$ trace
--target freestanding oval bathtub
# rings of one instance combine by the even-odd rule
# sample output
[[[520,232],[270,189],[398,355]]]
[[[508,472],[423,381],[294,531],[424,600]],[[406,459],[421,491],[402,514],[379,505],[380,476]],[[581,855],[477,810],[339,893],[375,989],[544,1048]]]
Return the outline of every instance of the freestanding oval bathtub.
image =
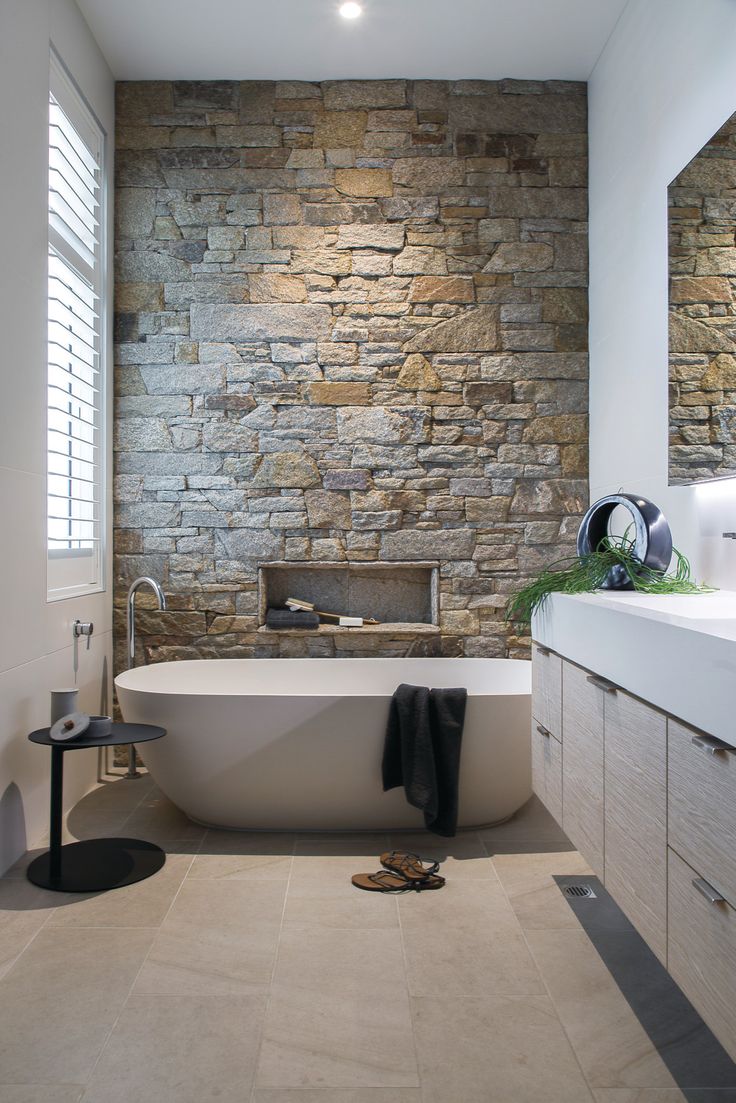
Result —
[[[125,721],[162,725],[168,736],[140,748],[144,761],[162,791],[192,819],[211,826],[249,830],[359,830],[424,827],[422,814],[407,804],[402,789],[382,792],[381,757],[391,694],[401,682],[440,688],[465,686],[468,694],[460,773],[459,827],[498,823],[512,815],[531,795],[530,748],[530,662],[519,660],[475,658],[309,659],[246,659],[178,661],[144,666],[118,674],[115,683]]]

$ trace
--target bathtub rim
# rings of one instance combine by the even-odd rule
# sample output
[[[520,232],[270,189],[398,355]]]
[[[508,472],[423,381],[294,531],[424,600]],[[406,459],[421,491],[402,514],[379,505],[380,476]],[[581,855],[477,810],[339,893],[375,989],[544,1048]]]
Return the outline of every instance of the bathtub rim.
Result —
[[[393,690],[383,689],[371,689],[370,684],[361,685],[360,689],[351,691],[336,686],[329,689],[310,689],[307,685],[285,692],[283,687],[279,689],[240,688],[235,684],[225,687],[204,686],[200,688],[189,685],[158,687],[155,683],[155,677],[160,668],[201,667],[215,663],[221,668],[226,664],[278,664],[280,669],[291,664],[319,664],[322,669],[334,668],[336,664],[348,664],[354,668],[357,664],[382,665],[390,663],[407,664],[409,674],[414,668],[410,664],[430,663],[463,664],[468,663],[489,665],[496,671],[503,669],[516,672],[507,684],[500,683],[486,692],[468,689],[468,698],[477,699],[503,697],[526,697],[531,695],[531,661],[527,659],[476,656],[460,657],[338,657],[260,658],[228,658],[167,660],[163,662],[141,665],[118,673],[114,679],[114,686],[128,693],[140,693],[162,697],[254,697],[263,698],[284,696],[331,699],[390,698]]]

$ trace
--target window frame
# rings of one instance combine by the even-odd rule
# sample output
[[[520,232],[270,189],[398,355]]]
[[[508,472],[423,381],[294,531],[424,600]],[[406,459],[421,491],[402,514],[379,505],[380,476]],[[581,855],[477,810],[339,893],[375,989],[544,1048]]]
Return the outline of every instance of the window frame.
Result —
[[[107,232],[109,193],[107,175],[107,134],[60,58],[52,48],[50,52],[47,121],[52,96],[99,164],[98,213],[98,242],[92,266],[53,226],[47,192],[46,222],[48,246],[46,256],[47,302],[47,328],[49,312],[49,256],[53,252],[68,266],[89,282],[97,301],[95,313],[98,331],[96,357],[98,395],[95,412],[96,444],[94,487],[97,505],[96,540],[92,548],[57,548],[49,544],[49,404],[48,395],[49,371],[47,342],[44,389],[45,403],[45,534],[47,573],[47,599],[50,603],[107,590],[107,552],[108,392],[108,337],[109,316],[107,268],[108,237]],[[49,171],[50,152],[49,132],[47,124],[47,175]]]

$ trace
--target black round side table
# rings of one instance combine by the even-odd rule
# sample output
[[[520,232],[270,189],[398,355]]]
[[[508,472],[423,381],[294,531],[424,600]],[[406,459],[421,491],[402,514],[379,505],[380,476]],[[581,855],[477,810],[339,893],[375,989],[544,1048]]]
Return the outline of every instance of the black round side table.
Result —
[[[98,838],[62,845],[62,831],[63,757],[65,752],[86,748],[139,743],[158,739],[166,735],[166,729],[150,725],[114,723],[110,734],[100,737],[80,738],[66,742],[58,742],[50,739],[48,727],[37,730],[28,735],[30,741],[51,747],[50,834],[49,850],[32,861],[27,870],[27,878],[38,886],[55,891],[72,892],[96,892],[121,887],[147,878],[162,868],[166,860],[165,852],[159,847],[143,840],[127,838]]]

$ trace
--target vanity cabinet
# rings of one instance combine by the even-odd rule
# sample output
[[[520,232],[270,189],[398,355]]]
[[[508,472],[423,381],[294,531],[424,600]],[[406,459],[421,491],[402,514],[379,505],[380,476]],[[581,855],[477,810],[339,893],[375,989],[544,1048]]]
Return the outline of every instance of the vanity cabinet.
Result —
[[[562,815],[563,829],[600,878],[604,877],[604,692],[589,672],[565,660],[562,669],[562,740],[563,744],[562,767],[563,806]]]
[[[561,737],[562,661],[559,655],[534,643],[533,648],[532,681],[532,714],[535,721],[559,741]]]
[[[668,792],[669,796],[668,865],[668,968],[676,981],[732,1056],[736,1057],[736,749],[671,718],[668,722]]]
[[[561,823],[562,817],[562,756],[560,743],[562,726],[562,661],[559,655],[535,644],[533,650],[532,679],[532,729],[531,736],[533,789],[554,817]]]
[[[607,693],[605,700],[605,814],[604,818],[605,854],[604,882],[625,913],[663,964],[667,958],[667,721],[665,714],[620,690]]]
[[[532,738],[533,788],[539,796],[732,1057],[736,1060],[736,749],[685,724],[598,675],[542,647],[543,668],[534,685],[553,685],[559,662],[561,697],[559,729],[554,736],[538,718],[542,713],[552,726],[556,714],[541,703],[555,698],[548,691],[536,693]],[[535,646],[533,664],[540,660]]]
[[[533,719],[532,726],[531,758],[532,764],[532,786],[534,791],[553,817],[560,823],[562,822],[562,748],[560,742],[542,725]]]
[[[668,888],[669,902],[668,925],[668,968],[672,976],[732,1057],[736,1058],[736,910],[704,881],[699,872],[670,848],[668,855]]]
[[[720,890],[732,906],[736,908],[736,750],[670,718],[669,725],[669,845],[704,878]]]

